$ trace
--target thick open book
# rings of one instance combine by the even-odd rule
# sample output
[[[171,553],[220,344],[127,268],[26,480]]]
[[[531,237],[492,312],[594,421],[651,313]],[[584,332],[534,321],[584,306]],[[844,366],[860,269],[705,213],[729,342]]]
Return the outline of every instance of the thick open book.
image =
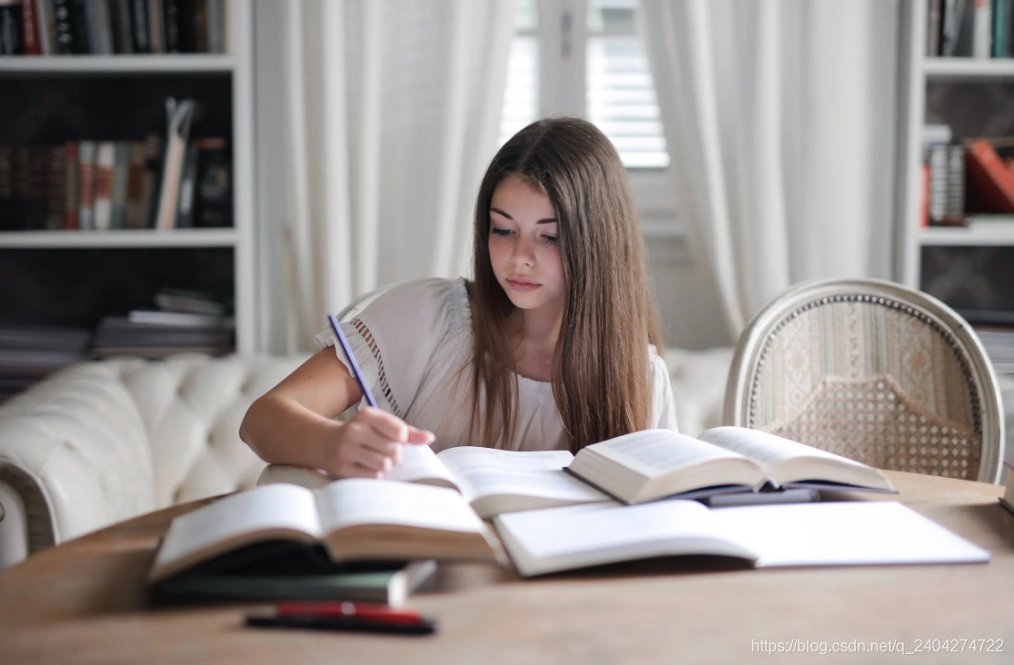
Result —
[[[333,482],[318,490],[287,484],[272,484],[237,493],[174,519],[163,541],[150,571],[148,581],[154,583],[216,557],[259,542],[286,541],[320,544],[333,561],[434,559],[503,562],[502,550],[496,537],[457,492],[443,488],[376,480],[348,479]]]
[[[531,576],[610,563],[671,555],[717,555],[741,558],[756,567],[988,562],[989,552],[967,541],[897,502],[838,502],[740,507],[711,510],[697,501],[673,500],[630,506],[614,503],[585,505],[501,515],[494,521],[503,543],[521,576]]]
[[[428,446],[405,445],[403,449],[403,462],[385,474],[384,479],[444,487],[457,490],[481,517],[486,518],[504,513],[609,500],[608,496],[563,470],[575,459],[569,451],[510,451],[468,446],[454,447],[435,454]],[[284,465],[269,465],[258,481],[259,485],[276,482],[289,482],[313,488],[325,487],[332,480],[319,471]]]
[[[696,439],[670,430],[644,430],[587,446],[578,452],[568,471],[626,503],[633,504],[673,495],[688,493],[692,496],[725,491],[753,491],[763,487],[825,489],[852,489],[886,492],[895,492],[889,481],[879,470],[849,459],[771,434],[746,428],[726,426],[707,430]]]

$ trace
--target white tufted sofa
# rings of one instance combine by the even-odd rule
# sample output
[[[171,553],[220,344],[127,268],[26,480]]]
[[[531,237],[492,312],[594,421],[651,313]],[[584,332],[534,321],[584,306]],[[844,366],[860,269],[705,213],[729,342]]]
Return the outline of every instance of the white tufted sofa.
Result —
[[[0,525],[0,568],[16,563],[33,552],[105,526],[168,505],[253,486],[265,465],[238,437],[239,425],[250,403],[294,370],[306,357],[208,357],[181,354],[166,361],[120,359],[78,364],[57,373],[0,406],[0,503],[7,511]],[[693,435],[720,423],[726,376],[731,358],[731,348],[697,352],[669,349],[666,358],[672,378],[680,430]]]
[[[30,553],[124,519],[179,502],[253,486],[264,464],[238,437],[239,424],[249,404],[292,371],[304,358],[235,357],[215,358],[185,354],[166,361],[147,361],[134,358],[85,363],[62,370],[0,406],[0,501],[6,512],[0,527],[0,568],[16,563]]]

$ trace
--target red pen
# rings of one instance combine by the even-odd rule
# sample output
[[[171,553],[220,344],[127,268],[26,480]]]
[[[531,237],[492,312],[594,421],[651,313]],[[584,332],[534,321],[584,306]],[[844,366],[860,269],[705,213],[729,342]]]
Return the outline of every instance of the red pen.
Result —
[[[434,621],[413,610],[397,609],[381,604],[344,601],[290,601],[277,604],[274,609],[265,613],[254,613],[246,616],[247,626],[305,628],[331,630],[356,630],[393,633],[426,634],[435,632],[436,626]]]

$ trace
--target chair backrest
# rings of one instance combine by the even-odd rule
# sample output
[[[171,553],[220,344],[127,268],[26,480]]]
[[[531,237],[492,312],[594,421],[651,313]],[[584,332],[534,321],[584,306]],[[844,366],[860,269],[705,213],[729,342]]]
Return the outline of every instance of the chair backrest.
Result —
[[[724,422],[774,433],[881,468],[999,483],[1004,441],[1001,400],[993,368],[971,327],[947,305],[928,295],[888,281],[869,279],[820,280],[802,284],[774,299],[753,318],[738,340],[727,384]]]

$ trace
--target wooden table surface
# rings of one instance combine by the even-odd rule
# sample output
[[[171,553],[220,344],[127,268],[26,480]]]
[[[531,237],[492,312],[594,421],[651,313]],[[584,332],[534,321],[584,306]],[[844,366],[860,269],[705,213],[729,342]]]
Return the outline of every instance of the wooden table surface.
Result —
[[[1014,663],[1014,517],[997,504],[1000,486],[891,472],[902,502],[993,553],[990,564],[751,570],[734,560],[697,557],[650,561],[533,580],[519,580],[512,572],[479,565],[446,566],[438,574],[438,590],[413,596],[409,604],[439,618],[439,634],[422,637],[244,628],[241,621],[248,606],[146,609],[143,580],[158,540],[173,516],[193,507],[181,505],[121,523],[40,553],[0,573],[0,663],[190,663],[418,663],[449,664],[508,663],[515,665],[570,662],[586,664],[792,662],[905,663]],[[762,648],[792,648],[793,642],[817,650],[804,653],[762,653]],[[930,649],[907,656],[897,651],[869,652],[870,644],[914,652],[919,642]]]

